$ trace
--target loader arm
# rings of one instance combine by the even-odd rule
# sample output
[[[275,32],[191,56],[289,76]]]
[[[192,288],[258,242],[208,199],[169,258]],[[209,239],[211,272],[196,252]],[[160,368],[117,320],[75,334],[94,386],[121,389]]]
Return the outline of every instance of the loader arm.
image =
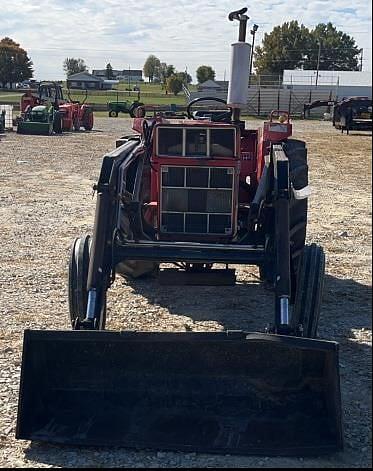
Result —
[[[99,323],[98,317],[100,314],[102,301],[110,284],[113,275],[112,264],[112,250],[113,238],[116,226],[117,192],[117,178],[119,166],[126,160],[128,165],[134,157],[134,150],[139,145],[139,141],[132,140],[123,145],[104,157],[100,175],[97,185],[94,186],[94,190],[97,191],[97,197],[95,219],[87,285],[88,297],[86,319],[82,321],[77,320],[76,329],[89,329],[96,328]]]

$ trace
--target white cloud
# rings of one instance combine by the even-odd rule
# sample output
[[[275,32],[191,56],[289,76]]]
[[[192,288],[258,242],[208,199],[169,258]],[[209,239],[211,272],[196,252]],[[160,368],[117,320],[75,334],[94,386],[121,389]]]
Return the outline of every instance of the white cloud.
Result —
[[[229,69],[229,44],[237,39],[237,26],[226,20],[229,11],[243,7],[242,0],[225,0],[201,2],[196,0],[128,0],[124,2],[120,0],[53,0],[27,0],[15,0],[11,1],[0,0],[0,35],[12,37],[28,50],[34,63],[37,77],[46,79],[63,78],[62,62],[66,56],[83,57],[90,68],[102,68],[110,61],[115,69],[129,66],[141,69],[149,53],[154,53],[163,61],[174,64],[181,71],[188,65],[188,70],[194,74],[196,68],[203,63],[212,65],[216,69],[218,78],[222,78],[225,70]],[[258,0],[250,14],[251,20],[259,25],[256,45],[260,42],[265,32],[270,32],[275,25],[295,18],[310,28],[320,22],[330,21],[355,38],[359,46],[364,48],[364,70],[371,70],[371,4],[367,5],[366,0],[356,0],[352,6],[350,0],[311,0],[305,3],[294,0]]]

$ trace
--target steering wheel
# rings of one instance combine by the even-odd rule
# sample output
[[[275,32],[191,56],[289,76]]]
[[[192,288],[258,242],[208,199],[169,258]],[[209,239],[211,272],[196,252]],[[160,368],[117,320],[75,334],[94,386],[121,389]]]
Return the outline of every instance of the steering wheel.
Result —
[[[191,110],[192,106],[198,102],[207,101],[213,101],[227,105],[226,101],[220,98],[214,97],[200,97],[191,101],[188,105],[186,110],[189,119],[195,119],[193,115]],[[227,111],[222,111],[221,115],[222,119],[224,117],[228,117],[227,113],[229,112]],[[232,115],[232,111],[230,108],[229,113],[229,117],[233,116]]]

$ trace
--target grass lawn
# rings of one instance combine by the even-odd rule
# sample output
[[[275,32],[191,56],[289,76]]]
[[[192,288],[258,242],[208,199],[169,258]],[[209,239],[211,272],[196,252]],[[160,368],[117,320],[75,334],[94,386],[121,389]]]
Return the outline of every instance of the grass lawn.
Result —
[[[18,104],[22,95],[22,93],[9,93],[0,91],[0,104]]]
[[[165,91],[161,89],[160,85],[145,84],[144,91],[141,91],[140,101],[145,104],[164,105],[176,104],[177,105],[186,105],[186,100],[185,95],[181,92],[176,96],[172,94],[165,94]],[[131,102],[138,99],[138,93],[133,91],[129,92],[124,90],[109,90],[105,91],[89,91],[88,96],[87,103],[92,104],[105,104],[111,101],[129,101]],[[0,91],[0,104],[19,104],[22,93],[6,92]],[[78,90],[71,90],[70,94],[72,99],[82,102],[85,97],[85,92]],[[64,88],[64,95],[67,100],[68,97],[67,90]]]
[[[186,101],[185,95],[181,93],[176,96],[172,94],[166,95],[164,91],[153,89],[141,92],[139,100],[145,104],[166,105],[172,104],[185,105]],[[138,96],[137,92],[117,91],[98,91],[89,93],[87,103],[94,104],[105,104],[112,101],[131,101],[137,100]],[[74,90],[71,94],[72,99],[76,100],[83,101],[85,94],[84,92],[76,91]]]

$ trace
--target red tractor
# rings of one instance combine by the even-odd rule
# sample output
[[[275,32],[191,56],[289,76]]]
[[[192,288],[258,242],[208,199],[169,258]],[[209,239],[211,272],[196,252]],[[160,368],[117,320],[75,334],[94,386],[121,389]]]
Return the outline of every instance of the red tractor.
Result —
[[[93,234],[77,237],[72,246],[69,268],[69,319],[72,331],[25,331],[17,438],[77,445],[109,445],[174,450],[267,455],[317,455],[342,449],[341,407],[338,369],[338,344],[316,339],[325,267],[324,250],[315,244],[305,245],[308,189],[307,149],[304,142],[291,138],[292,126],[287,112],[274,112],[261,130],[247,129],[240,117],[240,108],[246,106],[250,47],[245,41],[248,18],[244,9],[228,16],[240,22],[239,42],[233,45],[232,75],[225,109],[192,110],[197,100],[188,105],[187,119],[171,119],[159,113],[149,118],[141,107],[134,121],[135,135],[121,139],[117,148],[104,156],[96,189],[97,201]],[[188,284],[235,284],[227,265],[253,265],[259,267],[260,278],[273,288],[273,314],[260,333],[240,331],[211,332],[163,332],[105,331],[107,293],[116,276],[137,277],[150,273],[162,275],[159,264],[173,264],[171,282],[181,272]],[[215,294],[224,297],[224,288]],[[181,288],[179,296],[188,295]]]
[[[64,99],[62,87],[54,82],[42,82],[39,86],[37,95],[33,94],[30,90],[22,96],[20,105],[21,113],[21,117],[18,125],[21,133],[25,134],[29,133],[34,134],[49,134],[53,131],[57,133],[64,131],[79,131],[81,127],[88,131],[92,130],[94,118],[92,108],[85,104],[87,97],[87,90],[83,104],[78,101],[73,101],[69,94],[69,101]]]

